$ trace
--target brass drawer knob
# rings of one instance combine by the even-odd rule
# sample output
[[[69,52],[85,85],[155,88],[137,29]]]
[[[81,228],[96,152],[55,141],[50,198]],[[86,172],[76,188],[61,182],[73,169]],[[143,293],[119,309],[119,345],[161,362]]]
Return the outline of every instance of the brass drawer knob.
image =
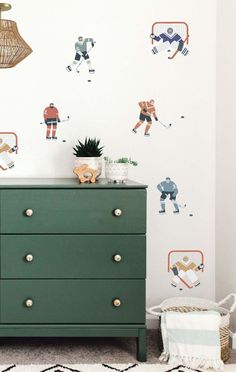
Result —
[[[28,262],[32,262],[34,258],[32,254],[28,254],[25,256],[25,260]]]
[[[31,217],[33,214],[33,210],[31,209],[27,209],[25,210],[25,214],[27,217]]]
[[[28,299],[25,301],[25,305],[27,308],[31,308],[33,305],[33,300],[32,299]]]
[[[118,263],[119,262],[122,260],[122,256],[120,254],[116,254],[113,256],[113,260]]]
[[[118,299],[114,299],[113,301],[113,305],[116,307],[120,307],[121,305],[121,300],[117,298]]]
[[[122,210],[117,208],[117,209],[114,210],[113,213],[116,217],[120,217],[122,214]]]

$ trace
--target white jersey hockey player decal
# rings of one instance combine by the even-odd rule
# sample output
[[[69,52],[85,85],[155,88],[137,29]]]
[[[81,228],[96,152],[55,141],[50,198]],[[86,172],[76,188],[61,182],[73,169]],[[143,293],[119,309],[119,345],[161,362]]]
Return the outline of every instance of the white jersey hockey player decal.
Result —
[[[73,68],[75,68],[78,74],[80,72],[80,68],[83,62],[86,61],[88,68],[90,74],[95,73],[95,71],[91,64],[90,56],[89,54],[92,49],[95,45],[95,42],[93,38],[84,38],[83,36],[79,36],[78,39],[75,44],[75,50],[76,52],[73,63],[69,65],[66,68],[68,72],[72,71]]]

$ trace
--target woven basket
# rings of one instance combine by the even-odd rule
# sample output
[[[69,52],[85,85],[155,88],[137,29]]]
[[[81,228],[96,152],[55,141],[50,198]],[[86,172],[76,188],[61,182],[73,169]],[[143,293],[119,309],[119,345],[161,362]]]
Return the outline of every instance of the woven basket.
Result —
[[[218,303],[209,300],[198,298],[176,297],[168,299],[164,301],[159,305],[148,309],[147,312],[153,315],[160,316],[164,312],[170,311],[181,312],[206,311],[211,310],[215,310],[219,312],[221,316],[220,332],[221,354],[221,358],[224,362],[228,360],[230,352],[229,339],[229,330],[230,314],[235,310],[236,306],[236,294],[230,294]],[[233,298],[233,304],[229,310],[220,306]]]

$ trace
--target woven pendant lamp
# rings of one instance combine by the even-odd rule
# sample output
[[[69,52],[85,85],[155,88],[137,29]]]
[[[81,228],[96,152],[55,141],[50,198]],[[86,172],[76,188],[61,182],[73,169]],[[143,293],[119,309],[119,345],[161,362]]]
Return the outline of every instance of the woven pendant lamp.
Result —
[[[16,22],[11,20],[1,19],[1,11],[7,11],[11,9],[11,5],[4,3],[0,3],[0,68],[8,68],[16,66],[20,62],[30,54],[32,50],[29,46],[19,34]]]

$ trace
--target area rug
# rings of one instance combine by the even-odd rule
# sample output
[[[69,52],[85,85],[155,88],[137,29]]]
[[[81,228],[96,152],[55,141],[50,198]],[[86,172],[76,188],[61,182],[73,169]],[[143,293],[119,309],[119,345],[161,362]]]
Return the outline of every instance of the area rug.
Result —
[[[173,367],[164,365],[156,364],[91,364],[63,365],[59,364],[49,365],[0,365],[0,372],[64,372],[206,372],[203,370],[194,370],[182,367],[183,366]],[[231,365],[226,365],[224,371],[227,372],[236,372],[236,364],[229,364]],[[214,372],[212,369],[210,372]]]

